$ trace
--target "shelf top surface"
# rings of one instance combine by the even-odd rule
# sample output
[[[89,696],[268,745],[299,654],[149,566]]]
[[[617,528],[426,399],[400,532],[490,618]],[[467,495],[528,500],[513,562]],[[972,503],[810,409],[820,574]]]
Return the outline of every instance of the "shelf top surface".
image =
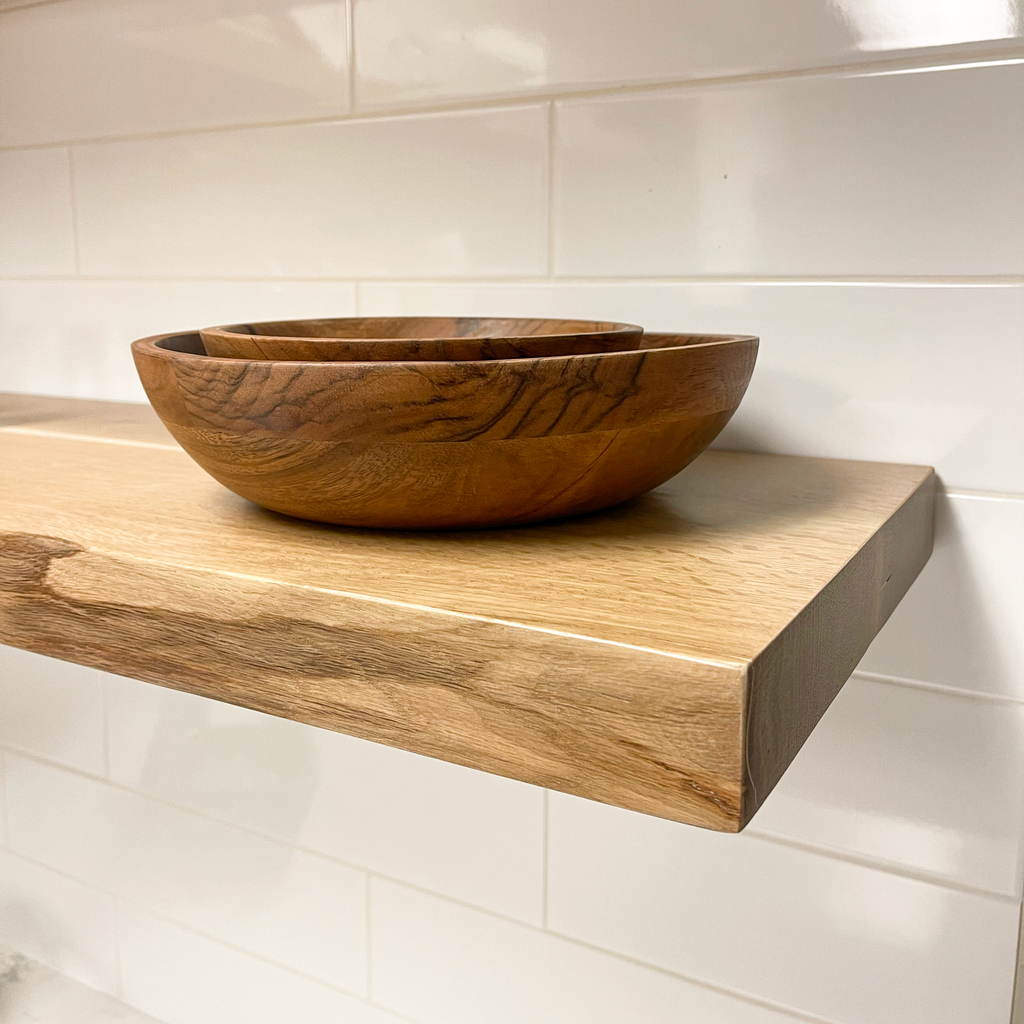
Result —
[[[927,467],[709,450],[669,483],[621,507],[570,520],[513,529],[432,533],[359,530],[302,522],[263,510],[230,493],[189,460],[147,406],[5,395],[0,416],[5,478],[2,530],[57,537],[88,549],[181,567],[339,593],[394,605],[472,617],[646,649],[690,660],[741,667],[756,657],[849,561],[932,472]]]

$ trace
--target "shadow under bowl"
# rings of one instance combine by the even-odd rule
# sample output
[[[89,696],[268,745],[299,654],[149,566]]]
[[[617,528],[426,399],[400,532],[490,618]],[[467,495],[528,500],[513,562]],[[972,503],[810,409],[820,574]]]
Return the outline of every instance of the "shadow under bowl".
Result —
[[[748,384],[756,358],[757,338],[742,336],[644,335],[638,348],[608,353],[468,362],[309,362],[225,359],[206,355],[198,332],[142,338],[131,349],[148,398],[171,433],[199,465],[230,490],[262,506],[294,517],[350,526],[407,529],[441,529],[516,525],[590,512],[623,502],[668,480],[702,452],[731,418]]]
[[[429,317],[354,317],[329,319],[277,321],[206,328],[200,332],[209,356],[258,360],[379,361],[450,360],[469,361],[582,354],[634,348],[643,331],[639,326],[603,321],[511,318]]]

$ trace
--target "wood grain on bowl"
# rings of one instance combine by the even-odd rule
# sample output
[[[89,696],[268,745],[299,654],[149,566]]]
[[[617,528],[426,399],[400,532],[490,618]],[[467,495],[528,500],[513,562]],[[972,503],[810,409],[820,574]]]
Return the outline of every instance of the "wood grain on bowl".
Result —
[[[578,356],[472,362],[414,362],[380,363],[251,361],[204,356],[200,336],[186,333],[135,341],[132,351],[147,395],[170,432],[203,468],[230,489],[259,504],[288,515],[347,525],[421,529],[505,525],[580,514],[624,501],[674,476],[710,443],[735,411],[749,380],[756,356],[757,338],[657,335],[645,349]]]
[[[271,321],[204,329],[200,332],[209,355],[221,357],[267,360],[359,361],[460,360],[484,360],[581,354],[635,348],[643,330],[638,326],[604,321],[580,320],[443,317],[352,317],[314,320]]]

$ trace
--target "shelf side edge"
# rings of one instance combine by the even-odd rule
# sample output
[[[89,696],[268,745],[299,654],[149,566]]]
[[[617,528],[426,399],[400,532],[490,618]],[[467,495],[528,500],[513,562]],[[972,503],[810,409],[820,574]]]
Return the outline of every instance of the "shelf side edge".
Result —
[[[928,471],[918,486],[827,585],[749,665],[745,714],[744,773],[741,819],[744,827],[768,796],[930,557],[933,548],[935,471]]]

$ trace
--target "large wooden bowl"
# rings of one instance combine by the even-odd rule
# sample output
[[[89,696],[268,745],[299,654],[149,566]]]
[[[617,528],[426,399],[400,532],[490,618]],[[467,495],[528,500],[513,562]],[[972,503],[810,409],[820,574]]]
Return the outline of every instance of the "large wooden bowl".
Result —
[[[480,360],[582,354],[635,348],[643,329],[637,326],[604,321],[578,320],[417,317],[354,317],[346,318],[262,322],[204,329],[200,332],[209,356],[265,360],[358,361]]]
[[[474,362],[277,362],[217,358],[205,355],[198,333],[143,338],[132,345],[134,359],[150,401],[174,437],[205,470],[231,490],[262,506],[297,517],[353,526],[423,529],[519,524],[591,511],[622,502],[673,477],[705,448],[732,416],[747,386],[757,353],[756,337],[645,335],[639,349],[588,355]]]

